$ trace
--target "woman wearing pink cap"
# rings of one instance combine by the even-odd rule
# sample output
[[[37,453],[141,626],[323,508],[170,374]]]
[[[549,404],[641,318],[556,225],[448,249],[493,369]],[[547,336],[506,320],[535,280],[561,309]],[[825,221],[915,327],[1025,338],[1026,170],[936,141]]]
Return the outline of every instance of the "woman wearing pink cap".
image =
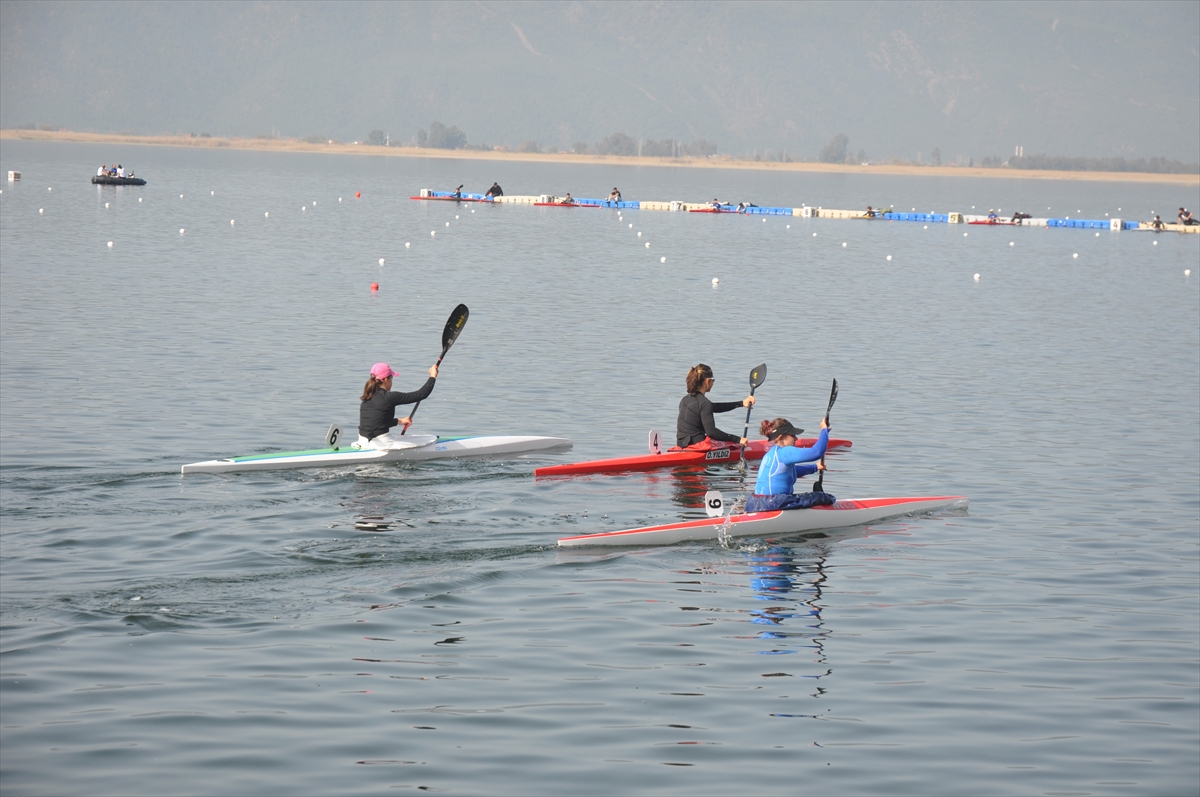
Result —
[[[430,366],[429,379],[419,390],[409,393],[391,391],[393,377],[397,375],[387,363],[378,363],[373,366],[361,397],[359,433],[368,445],[379,448],[387,447],[388,441],[387,437],[392,427],[402,424],[405,431],[412,424],[411,417],[395,419],[394,411],[397,406],[421,401],[431,395],[438,372],[438,365]]]

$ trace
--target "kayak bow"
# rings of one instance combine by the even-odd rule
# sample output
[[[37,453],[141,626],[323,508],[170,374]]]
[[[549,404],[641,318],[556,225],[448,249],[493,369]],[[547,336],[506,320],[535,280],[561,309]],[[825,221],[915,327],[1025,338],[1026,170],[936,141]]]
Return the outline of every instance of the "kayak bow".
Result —
[[[901,497],[840,500],[829,506],[819,506],[806,509],[780,510],[711,518],[617,531],[567,537],[558,540],[559,547],[667,545],[686,541],[719,539],[723,531],[730,537],[777,537],[813,531],[850,527],[878,521],[886,518],[952,509],[968,509],[969,498],[961,496],[940,496],[936,497]]]

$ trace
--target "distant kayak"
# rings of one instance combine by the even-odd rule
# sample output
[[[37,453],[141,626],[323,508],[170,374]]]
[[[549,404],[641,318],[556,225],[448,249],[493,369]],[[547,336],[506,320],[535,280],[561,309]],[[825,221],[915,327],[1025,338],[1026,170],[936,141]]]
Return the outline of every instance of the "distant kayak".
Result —
[[[741,449],[737,444],[715,443],[710,447],[681,449],[674,447],[660,453],[548,466],[535,469],[535,477],[549,477],[604,473],[637,472],[672,467],[704,466],[712,464],[737,463],[741,458]],[[745,456],[748,461],[761,459],[772,444],[766,440],[753,440],[746,445]],[[851,447],[853,443],[847,439],[829,439],[828,448]],[[797,440],[796,446],[809,447],[816,445],[817,438],[802,438]]]
[[[440,437],[433,435],[413,435],[405,437],[403,445],[386,449],[363,448],[359,449],[350,447],[256,454],[182,465],[181,473],[218,473],[345,466],[398,461],[424,461],[436,459],[522,454],[531,452],[570,448],[573,442],[567,438],[531,436],[502,436]]]
[[[834,504],[803,509],[780,510],[710,518],[639,528],[559,538],[559,547],[666,545],[688,541],[718,539],[724,534],[731,538],[746,537],[780,537],[814,531],[851,527],[899,516],[954,509],[966,510],[970,500],[962,496],[938,496],[934,497],[903,497],[838,500]]]
[[[465,196],[460,197],[448,196],[410,196],[410,200],[435,201],[473,202],[494,202],[493,198]]]
[[[701,209],[692,209],[688,211],[691,213],[728,214],[737,214],[742,213],[745,211],[740,211],[734,208],[703,208]]]
[[[596,208],[603,207],[602,205],[594,204],[587,204],[579,202],[568,203],[552,202],[535,202],[533,206],[544,207],[582,208]]]
[[[146,185],[146,180],[136,177],[117,177],[102,175],[94,175],[91,179],[92,184],[100,185],[123,186],[127,185],[138,186]]]
[[[1006,226],[1020,226],[1017,222],[1009,220],[1000,220],[983,220],[966,222],[970,225]]]

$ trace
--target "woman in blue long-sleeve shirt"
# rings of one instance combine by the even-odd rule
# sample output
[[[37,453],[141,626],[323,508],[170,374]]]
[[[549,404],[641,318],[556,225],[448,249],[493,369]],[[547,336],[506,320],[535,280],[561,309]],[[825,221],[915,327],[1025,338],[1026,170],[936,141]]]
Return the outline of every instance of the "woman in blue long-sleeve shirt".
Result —
[[[747,500],[745,511],[751,512],[808,507],[814,505],[811,498],[793,493],[796,479],[824,469],[823,463],[809,464],[820,460],[825,453],[828,442],[829,431],[827,423],[822,419],[820,435],[815,445],[809,448],[796,448],[798,435],[804,430],[795,428],[785,419],[763,422],[762,431],[774,444],[764,456],[760,464],[756,481],[754,495]]]

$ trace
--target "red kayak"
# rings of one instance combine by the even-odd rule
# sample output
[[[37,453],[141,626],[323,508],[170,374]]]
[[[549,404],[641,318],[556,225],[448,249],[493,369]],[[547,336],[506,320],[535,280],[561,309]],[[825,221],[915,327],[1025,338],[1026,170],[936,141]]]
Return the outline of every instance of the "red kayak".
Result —
[[[741,459],[739,446],[735,444],[706,441],[684,449],[673,447],[661,453],[549,466],[534,469],[535,477],[547,477],[602,473],[614,473],[644,471],[670,467],[704,466],[710,464],[734,463]],[[753,440],[748,443],[745,453],[747,461],[761,459],[771,444],[768,440]],[[851,447],[852,441],[845,439],[829,439],[828,448]],[[817,438],[800,438],[795,445],[801,447],[810,447],[816,444]]]
[[[704,209],[692,209],[688,211],[692,213],[727,214],[737,214],[742,212],[735,209],[726,209],[706,208]]]
[[[577,202],[571,203],[551,202],[547,203],[537,202],[533,206],[546,207],[582,208],[597,208],[601,207],[600,205],[586,204]]]
[[[971,221],[967,223],[970,225],[1006,226],[1018,226],[1016,222],[1008,220],[983,220],[979,221]]]

